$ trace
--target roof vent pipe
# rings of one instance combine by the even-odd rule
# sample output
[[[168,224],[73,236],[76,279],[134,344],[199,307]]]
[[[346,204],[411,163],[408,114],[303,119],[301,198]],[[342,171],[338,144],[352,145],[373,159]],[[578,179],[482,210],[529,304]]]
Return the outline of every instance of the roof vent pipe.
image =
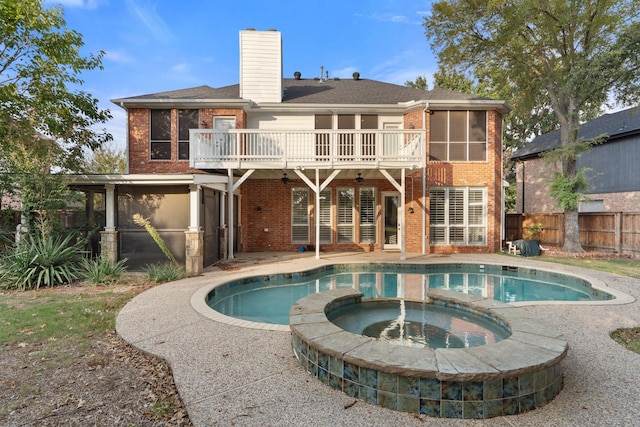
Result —
[[[301,72],[297,71],[295,73],[294,71],[294,76],[295,80],[300,80],[301,78]]]
[[[352,76],[353,76],[353,80],[359,80],[360,76],[360,73],[358,72],[354,72]]]

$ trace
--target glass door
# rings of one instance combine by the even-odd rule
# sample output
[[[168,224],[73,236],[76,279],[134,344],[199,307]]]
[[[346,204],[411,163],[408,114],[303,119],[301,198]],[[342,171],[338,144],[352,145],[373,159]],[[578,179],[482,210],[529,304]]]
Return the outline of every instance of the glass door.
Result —
[[[399,249],[399,228],[398,219],[399,197],[399,193],[383,193],[383,223],[384,227],[383,244],[383,249]]]

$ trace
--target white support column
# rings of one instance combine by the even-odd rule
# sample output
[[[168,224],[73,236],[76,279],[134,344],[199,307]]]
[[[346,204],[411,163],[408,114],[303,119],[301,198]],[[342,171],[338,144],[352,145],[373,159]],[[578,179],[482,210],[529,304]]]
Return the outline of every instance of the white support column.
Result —
[[[233,228],[233,193],[234,189],[233,182],[233,169],[228,169],[228,227],[228,259],[234,259],[233,248],[234,243]]]
[[[192,232],[199,231],[200,227],[200,207],[201,189],[199,185],[195,184],[188,185],[190,190],[189,205],[189,223],[188,230]]]
[[[400,242],[400,258],[402,261],[406,260],[406,243],[405,233],[406,229],[405,224],[405,218],[406,208],[405,210],[406,198],[405,193],[406,185],[405,170],[403,167],[401,170],[401,181],[400,204],[400,234],[399,238]]]
[[[115,217],[117,208],[115,198],[115,184],[105,184],[106,195],[105,200],[105,217],[105,231],[110,232],[115,232]]]
[[[403,167],[401,170],[401,182],[399,185],[397,182],[385,169],[380,169],[380,171],[385,178],[393,185],[400,194],[400,199],[399,203],[400,213],[398,220],[400,224],[399,240],[401,253],[400,260],[406,260],[405,235],[405,205],[406,201],[405,192],[406,185],[405,184],[405,170]]]
[[[422,200],[421,219],[422,223],[421,227],[422,239],[421,237],[422,245],[422,253],[423,255],[427,253],[427,245],[426,217],[427,210],[426,205],[426,167],[422,167]]]

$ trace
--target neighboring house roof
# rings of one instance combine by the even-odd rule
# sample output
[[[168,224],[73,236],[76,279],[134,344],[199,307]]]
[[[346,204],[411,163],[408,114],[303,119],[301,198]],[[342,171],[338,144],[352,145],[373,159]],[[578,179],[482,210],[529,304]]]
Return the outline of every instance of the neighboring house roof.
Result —
[[[331,79],[327,80],[313,79],[292,79],[284,78],[283,83],[283,95],[282,104],[302,104],[367,105],[396,105],[413,101],[444,101],[452,103],[470,103],[477,102],[482,103],[500,104],[505,111],[509,111],[510,107],[505,102],[439,88],[428,91],[367,79]],[[204,86],[117,99],[111,101],[122,106],[133,106],[157,103],[186,102],[249,102],[240,98],[239,93],[239,84],[217,88]]]
[[[578,131],[578,138],[586,140],[592,139],[602,135],[606,136],[606,142],[612,141],[629,135],[640,134],[640,107],[633,107],[619,112],[606,114],[581,125]],[[556,130],[539,136],[535,138],[513,154],[511,160],[523,160],[527,158],[538,157],[541,153],[549,151],[560,146],[560,131]]]

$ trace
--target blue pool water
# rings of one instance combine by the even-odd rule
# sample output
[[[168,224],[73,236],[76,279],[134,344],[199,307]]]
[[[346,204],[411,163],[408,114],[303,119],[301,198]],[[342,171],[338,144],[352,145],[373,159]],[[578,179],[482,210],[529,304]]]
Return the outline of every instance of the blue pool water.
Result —
[[[509,331],[495,322],[474,313],[439,305],[399,300],[375,300],[354,304],[344,305],[327,313],[327,318],[342,329],[353,333],[370,337],[393,344],[413,347],[446,348],[465,348],[491,344],[501,341],[511,335]]]
[[[589,282],[580,278],[541,270],[491,265],[467,264],[380,264],[341,264],[321,267],[308,271],[267,276],[257,276],[226,283],[214,288],[207,297],[207,304],[216,311],[226,315],[251,321],[287,325],[290,308],[297,300],[310,294],[337,288],[351,287],[363,293],[365,298],[397,298],[415,301],[424,301],[428,289],[438,288],[491,298],[503,302],[540,301],[583,301],[612,299],[611,295],[592,288]]]

